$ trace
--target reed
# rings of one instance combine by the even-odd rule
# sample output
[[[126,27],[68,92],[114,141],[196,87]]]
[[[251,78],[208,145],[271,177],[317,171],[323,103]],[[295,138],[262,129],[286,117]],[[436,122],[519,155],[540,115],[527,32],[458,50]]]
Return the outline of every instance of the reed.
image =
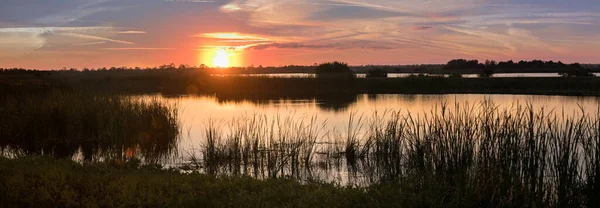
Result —
[[[83,91],[52,90],[46,93],[18,93],[0,97],[0,146],[9,147],[14,150],[18,150],[25,154],[52,155],[58,157],[76,157],[80,156],[87,161],[93,161],[111,157],[131,157],[138,156],[149,162],[154,162],[175,152],[180,133],[176,107],[161,102],[155,99],[144,100],[112,95],[93,94]]]
[[[303,181],[326,181],[343,183],[336,179],[331,179],[332,175],[345,173],[343,184],[374,187],[389,185],[420,197],[442,196],[434,199],[429,198],[421,200],[439,203],[427,205],[508,206],[563,206],[576,207],[597,205],[599,188],[600,122],[598,113],[589,114],[584,111],[568,114],[559,110],[534,109],[531,105],[513,105],[503,109],[488,100],[479,104],[457,103],[451,105],[443,104],[429,112],[414,113],[398,111],[375,112],[369,119],[352,112],[349,118],[348,127],[342,131],[321,131],[323,127],[315,124],[316,119],[306,122],[288,117],[266,118],[263,114],[231,121],[229,131],[220,130],[216,125],[207,126],[207,147],[204,159],[205,163],[229,168],[209,172],[216,175],[247,175],[259,178],[294,178]],[[212,154],[224,155],[213,158]],[[218,134],[210,132],[231,132]]]

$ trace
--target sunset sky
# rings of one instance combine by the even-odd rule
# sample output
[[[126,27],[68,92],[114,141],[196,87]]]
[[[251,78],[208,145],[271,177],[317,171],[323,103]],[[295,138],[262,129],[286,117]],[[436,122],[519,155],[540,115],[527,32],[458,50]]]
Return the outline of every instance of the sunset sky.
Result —
[[[567,62],[600,63],[600,0],[355,0],[282,0],[278,1],[262,0],[42,0],[0,0],[0,67],[19,67],[44,69],[68,67],[153,66],[169,63],[197,65],[272,66],[295,64],[305,65],[334,60],[347,62],[352,65],[373,64],[399,64],[444,63],[453,58],[513,60],[529,59],[560,60]]]

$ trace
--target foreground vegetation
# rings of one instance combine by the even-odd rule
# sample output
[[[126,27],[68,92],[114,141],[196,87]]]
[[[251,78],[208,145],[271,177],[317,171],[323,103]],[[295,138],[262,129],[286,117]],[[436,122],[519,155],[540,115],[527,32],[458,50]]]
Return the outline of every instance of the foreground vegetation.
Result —
[[[176,107],[154,100],[142,100],[85,91],[50,90],[43,93],[23,92],[8,93],[0,97],[0,153],[15,155],[45,154],[69,158],[78,153],[86,160],[97,160],[108,157],[123,157],[122,153],[126,150],[132,153],[139,151],[146,160],[155,161],[171,154],[178,142],[180,130]]]
[[[343,181],[347,184],[360,187],[376,187],[382,184],[390,185],[406,194],[419,197],[417,205],[429,201],[436,205],[510,207],[597,207],[600,203],[600,122],[598,114],[567,114],[553,111],[535,110],[529,106],[516,106],[506,109],[500,109],[492,103],[485,102],[479,105],[456,105],[452,107],[444,106],[425,115],[396,112],[384,112],[365,120],[357,115],[351,115],[347,128],[340,131],[323,131],[323,124],[317,123],[315,119],[302,119],[281,117],[269,118],[258,116],[234,119],[226,127],[230,131],[223,131],[224,127],[213,122],[206,125],[206,144],[198,156],[192,157],[192,162],[201,172],[212,175],[249,176],[256,178],[291,178],[302,181]]]
[[[337,188],[331,185],[315,184],[302,185],[290,180],[273,180],[261,181],[245,177],[226,177],[220,178],[198,174],[184,174],[174,171],[162,170],[151,167],[117,167],[107,164],[93,164],[83,165],[67,160],[59,160],[48,157],[38,157],[32,156],[12,160],[0,158],[0,206],[33,207],[45,206],[52,207],[193,207],[197,206],[206,207],[244,207],[248,206],[265,207],[336,207],[377,205],[378,200],[368,196],[381,198],[386,195],[392,199],[386,192],[384,196],[378,196],[376,192],[367,195],[360,190]]]
[[[352,207],[559,207],[598,207],[600,196],[600,121],[597,114],[577,114],[565,116],[559,112],[536,110],[528,106],[500,109],[489,102],[478,105],[443,106],[426,115],[408,114],[388,111],[368,118],[355,114],[351,115],[347,127],[341,131],[324,131],[324,125],[313,118],[302,119],[279,117],[270,119],[260,115],[236,119],[224,126],[208,121],[206,128],[206,142],[198,155],[191,158],[192,171],[179,169],[164,169],[154,163],[143,165],[135,158],[112,158],[100,161],[79,163],[47,156],[26,156],[10,159],[0,158],[0,206],[98,206],[103,207],[126,206],[201,206]],[[222,127],[229,127],[230,131],[222,131]]]

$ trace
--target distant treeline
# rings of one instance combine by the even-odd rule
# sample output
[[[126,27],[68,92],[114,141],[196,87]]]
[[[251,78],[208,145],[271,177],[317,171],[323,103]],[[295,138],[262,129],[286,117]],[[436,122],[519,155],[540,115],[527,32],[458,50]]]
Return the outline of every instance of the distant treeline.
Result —
[[[511,60],[504,62],[497,62],[493,60],[487,60],[483,63],[481,63],[477,60],[455,59],[448,62],[443,68],[443,70],[451,74],[464,72],[466,70],[473,70],[478,71],[479,76],[488,77],[497,71],[501,71],[503,72],[508,70],[513,71],[537,71],[535,70],[557,72],[563,76],[594,76],[591,72],[590,68],[584,68],[581,64],[577,63],[566,64],[560,61],[556,62],[552,61],[546,61],[538,60],[526,61],[522,60],[518,62],[515,62]]]
[[[560,61],[556,62],[552,61],[544,61],[538,60],[526,61],[522,60],[518,62],[514,62],[511,60],[504,62],[497,62],[493,60],[487,60],[483,63],[481,63],[477,60],[454,59],[448,62],[443,68],[447,70],[458,69],[498,69],[496,68],[505,69],[581,69],[585,68],[579,63],[565,64]]]
[[[484,63],[477,60],[455,59],[445,64],[395,65],[371,65],[349,66],[350,70],[356,73],[368,73],[369,71],[376,70],[389,73],[419,73],[442,74],[466,74],[473,73],[480,74],[481,70],[487,70],[486,73],[526,73],[549,72],[583,72],[587,71],[600,72],[600,64],[585,64],[573,63],[567,64],[560,62],[536,60],[528,61],[523,60],[516,62],[511,60],[498,62],[493,60],[486,60]],[[194,69],[205,71],[211,74],[251,74],[274,73],[315,73],[320,64],[306,65],[255,66],[219,68],[211,67],[203,64],[199,65],[191,65],[170,63],[154,67],[129,67],[123,66],[119,67],[83,68],[65,68],[45,70],[18,68],[0,68],[0,73],[10,73],[58,71],[126,71],[157,70]]]
[[[228,68],[210,67],[204,64],[198,65],[191,65],[183,64],[177,65],[173,63],[170,64],[166,64],[154,67],[129,67],[125,66],[117,67],[85,68],[67,68],[44,70],[20,68],[0,68],[0,72],[14,73],[27,72],[67,71],[80,71],[84,72],[97,71],[143,71],[141,70],[150,71],[173,70],[191,69],[194,70],[202,70],[208,73],[226,74],[249,73],[291,73],[289,72],[298,73],[314,73],[315,69],[317,65],[306,66],[294,65],[280,66],[274,67],[276,66],[263,67],[262,65],[258,66],[253,65],[245,67],[226,67]]]

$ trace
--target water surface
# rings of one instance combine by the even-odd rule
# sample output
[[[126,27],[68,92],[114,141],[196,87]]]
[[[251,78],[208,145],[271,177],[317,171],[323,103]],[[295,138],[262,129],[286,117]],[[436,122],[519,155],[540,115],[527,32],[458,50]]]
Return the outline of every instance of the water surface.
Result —
[[[316,74],[310,73],[258,73],[256,74],[226,74],[212,75],[215,76],[231,76],[260,77],[266,77],[289,78],[314,78]],[[492,77],[561,77],[561,75],[557,73],[495,73]],[[388,78],[401,78],[408,77],[412,75],[418,75],[418,73],[388,73]],[[465,78],[476,78],[479,76],[476,74],[463,74],[462,77]],[[366,73],[356,73],[357,78],[366,78]],[[600,76],[600,73],[591,73],[596,76]],[[441,76],[439,75],[430,75],[433,76]]]
[[[595,97],[525,95],[495,95],[473,94],[421,95],[408,95],[394,94],[372,95],[363,94],[339,100],[333,99],[283,99],[261,100],[230,100],[213,96],[193,96],[159,97],[165,102],[176,103],[179,107],[180,122],[183,129],[183,138],[179,146],[179,152],[184,155],[193,153],[205,143],[205,128],[209,120],[220,122],[224,131],[228,131],[231,122],[235,119],[247,119],[256,116],[263,116],[267,118],[292,118],[296,120],[309,120],[316,117],[318,125],[324,124],[322,135],[332,131],[346,132],[350,115],[354,114],[358,117],[362,116],[365,121],[377,114],[382,115],[391,110],[422,117],[424,113],[431,114],[432,110],[439,109],[445,102],[451,111],[457,104],[462,106],[467,105],[473,106],[473,110],[477,110],[477,105],[484,101],[489,101],[497,105],[499,109],[513,109],[517,106],[525,107],[530,104],[536,112],[543,109],[547,112],[562,113],[569,115],[580,115],[583,108],[588,113],[597,112],[600,98]]]

